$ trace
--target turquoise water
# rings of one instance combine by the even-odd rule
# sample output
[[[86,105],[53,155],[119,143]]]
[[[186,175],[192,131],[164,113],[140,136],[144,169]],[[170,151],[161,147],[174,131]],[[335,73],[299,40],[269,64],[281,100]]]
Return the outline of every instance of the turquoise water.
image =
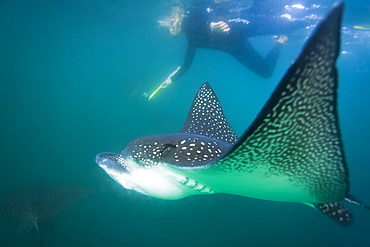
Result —
[[[180,129],[196,91],[203,82],[208,80],[218,95],[228,119],[238,134],[243,132],[258,112],[298,52],[311,30],[297,31],[283,49],[273,76],[266,80],[257,77],[226,54],[210,50],[199,50],[188,73],[149,102],[142,96],[144,92],[150,92],[182,62],[185,46],[185,37],[171,38],[164,29],[159,29],[157,21],[162,13],[163,4],[156,1],[30,0],[1,0],[0,6],[0,106],[2,117],[0,122],[1,138],[0,192],[14,191],[30,184],[83,184],[96,189],[95,195],[78,203],[53,219],[51,226],[43,232],[45,246],[352,246],[370,246],[370,211],[349,205],[356,221],[350,228],[343,228],[323,215],[303,205],[265,201],[225,195],[194,197],[176,201],[162,201],[124,190],[94,163],[95,154],[105,151],[119,152],[133,139],[146,135],[175,132]],[[339,109],[343,139],[350,173],[351,193],[369,204],[370,172],[370,110],[370,31],[361,31],[350,28],[354,25],[370,24],[370,6],[368,1],[348,2],[344,19],[342,53],[338,62],[340,76]],[[20,232],[18,224],[0,218],[0,246],[39,246],[36,234]],[[252,38],[262,52],[273,45],[273,37]],[[329,7],[333,1],[316,1]]]

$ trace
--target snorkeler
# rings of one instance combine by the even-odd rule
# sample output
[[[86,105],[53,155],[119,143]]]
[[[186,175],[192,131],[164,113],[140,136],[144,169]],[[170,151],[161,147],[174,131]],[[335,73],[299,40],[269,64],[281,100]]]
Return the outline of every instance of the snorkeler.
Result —
[[[176,69],[149,97],[150,100],[161,88],[166,88],[168,85],[177,80],[189,69],[194,57],[197,48],[205,48],[218,50],[229,53],[242,64],[257,75],[263,78],[269,78],[273,72],[281,49],[288,39],[286,35],[280,35],[276,43],[264,59],[246,38],[261,35],[271,35],[284,33],[307,26],[307,24],[298,20],[293,21],[283,17],[254,16],[249,9],[253,6],[252,1],[244,1],[245,5],[241,8],[236,8],[234,4],[227,4],[228,0],[211,0],[203,1],[201,0],[192,2],[194,3],[185,9],[178,7],[173,8],[170,16],[159,22],[161,26],[168,28],[171,35],[176,37],[181,33],[185,33],[187,40],[187,48],[183,64]]]

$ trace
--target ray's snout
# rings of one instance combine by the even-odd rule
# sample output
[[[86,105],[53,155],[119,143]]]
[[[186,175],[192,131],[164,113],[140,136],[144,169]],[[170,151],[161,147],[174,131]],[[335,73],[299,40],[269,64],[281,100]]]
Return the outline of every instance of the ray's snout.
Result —
[[[117,154],[113,153],[101,153],[97,155],[96,156],[95,161],[100,167],[104,167],[111,168],[115,166],[117,166],[116,161],[117,157],[116,159]]]

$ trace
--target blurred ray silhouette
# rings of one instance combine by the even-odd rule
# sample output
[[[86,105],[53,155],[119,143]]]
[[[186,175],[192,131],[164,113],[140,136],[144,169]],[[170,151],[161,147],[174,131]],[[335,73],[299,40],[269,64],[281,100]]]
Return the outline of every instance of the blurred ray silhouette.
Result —
[[[36,232],[39,236],[41,246],[44,246],[40,231],[47,226],[51,219],[53,217],[59,214],[72,205],[80,200],[93,194],[95,192],[90,188],[79,185],[39,185],[35,186],[29,186],[17,192],[0,196],[0,213],[6,218],[21,224],[21,230],[27,232]]]

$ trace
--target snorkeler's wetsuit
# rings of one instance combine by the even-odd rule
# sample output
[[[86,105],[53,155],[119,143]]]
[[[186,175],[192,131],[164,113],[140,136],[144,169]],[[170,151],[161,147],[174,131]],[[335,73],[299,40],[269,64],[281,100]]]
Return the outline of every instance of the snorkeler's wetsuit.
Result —
[[[195,54],[196,48],[205,48],[214,49],[226,52],[230,54],[246,67],[259,76],[266,78],[271,76],[275,67],[280,51],[283,45],[277,42],[264,59],[251,44],[247,38],[252,36],[281,34],[287,32],[306,26],[308,24],[298,21],[292,22],[285,18],[247,15],[242,13],[229,12],[215,4],[211,7],[209,3],[194,6],[186,11],[183,19],[182,28],[186,35],[187,41],[187,48],[185,58],[183,64],[177,72],[169,78],[173,82],[180,78],[189,68],[193,60]],[[210,23],[223,21],[229,25],[230,31],[219,33],[217,32],[213,33],[210,28]]]

